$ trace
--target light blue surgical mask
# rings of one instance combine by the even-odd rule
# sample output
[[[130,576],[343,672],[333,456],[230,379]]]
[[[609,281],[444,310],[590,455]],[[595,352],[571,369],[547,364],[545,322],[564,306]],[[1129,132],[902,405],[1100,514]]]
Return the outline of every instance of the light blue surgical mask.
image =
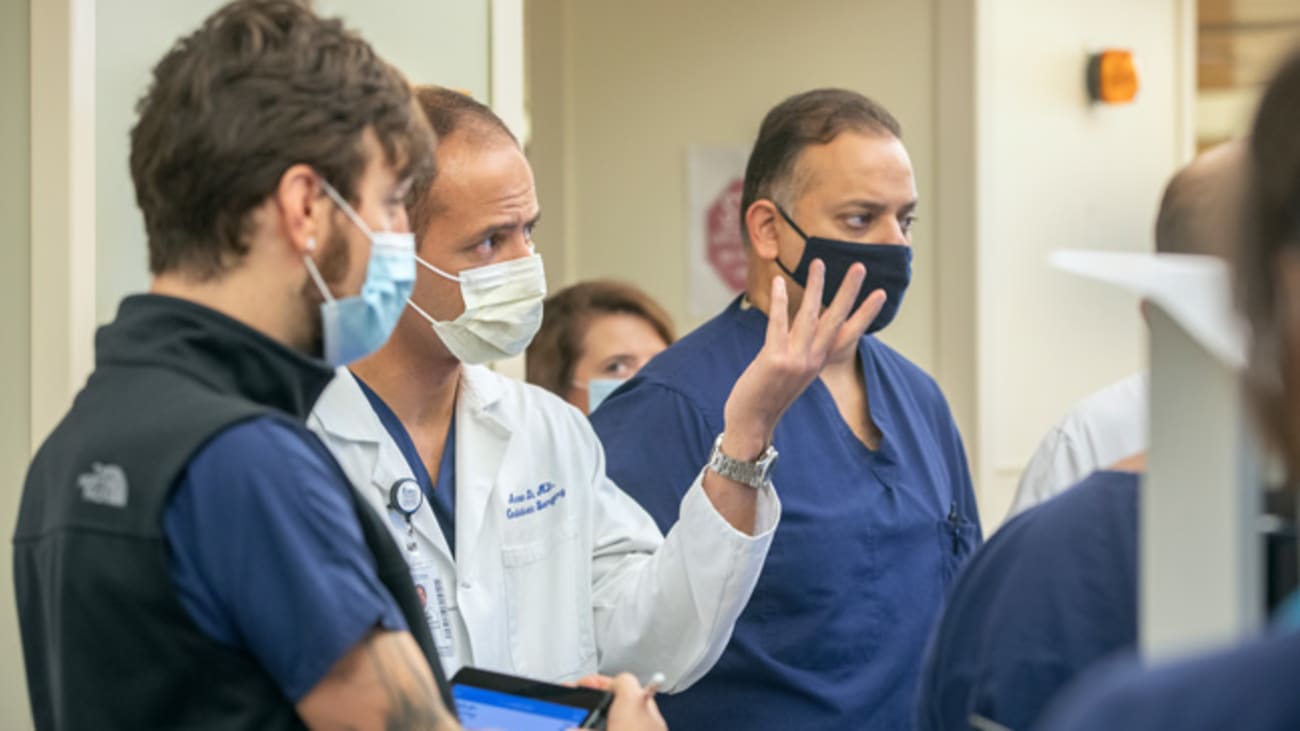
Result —
[[[349,219],[369,238],[372,248],[365,281],[359,295],[338,299],[333,297],[310,255],[305,256],[306,267],[324,300],[321,309],[324,360],[335,367],[350,364],[375,352],[384,344],[394,329],[413,288],[416,274],[414,234],[387,231],[373,233],[356,212],[329,183],[322,181],[323,190]]]
[[[625,383],[628,379],[590,379],[587,384],[588,400],[588,414],[593,413],[600,404],[619,387]]]

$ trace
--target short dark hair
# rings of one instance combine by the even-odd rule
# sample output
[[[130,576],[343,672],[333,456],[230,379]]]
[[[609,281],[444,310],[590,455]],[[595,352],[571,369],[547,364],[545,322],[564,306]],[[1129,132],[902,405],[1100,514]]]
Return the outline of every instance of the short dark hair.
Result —
[[[527,349],[526,362],[526,380],[562,396],[566,394],[573,380],[576,363],[583,355],[584,336],[591,321],[597,315],[623,313],[640,317],[650,324],[667,345],[674,343],[675,335],[671,319],[659,304],[640,289],[628,283],[610,280],[593,280],[568,287],[552,295],[545,301],[542,326]]]
[[[1250,142],[1250,166],[1243,229],[1243,243],[1238,253],[1236,272],[1236,299],[1251,327],[1251,350],[1248,360],[1247,381],[1258,418],[1264,423],[1264,435],[1271,441],[1297,436],[1297,416],[1290,413],[1281,393],[1283,382],[1279,370],[1282,366],[1284,315],[1278,311],[1280,297],[1278,271],[1279,256],[1288,250],[1300,250],[1300,50],[1280,67],[1264,94],[1257,111]]]
[[[463,92],[434,85],[420,85],[415,87],[416,102],[438,138],[444,139],[454,134],[472,134],[476,142],[499,135],[518,146],[518,140],[503,121],[487,106]],[[414,179],[407,196],[406,205],[412,230],[419,239],[438,209],[436,202],[431,200],[430,193],[435,181],[435,173],[431,171]]]
[[[195,32],[178,40],[153,70],[152,84],[137,105],[139,118],[131,133],[130,167],[149,242],[150,269],[155,274],[179,270],[203,280],[218,276],[248,253],[248,214],[274,192],[285,170],[296,164],[310,165],[348,200],[356,201],[356,183],[368,163],[362,142],[365,130],[374,130],[386,157],[402,177],[416,174],[432,164],[432,132],[414,105],[411,90],[403,76],[337,19],[321,19],[303,2],[292,0],[237,0],[217,10]]]
[[[746,167],[740,210],[742,239],[749,244],[748,232],[744,220],[747,211],[756,200],[772,198],[788,207],[797,193],[792,186],[797,161],[803,150],[812,145],[828,144],[845,131],[869,132],[901,138],[901,128],[898,122],[883,106],[861,94],[846,89],[824,88],[805,92],[789,97],[771,109],[764,118]]]

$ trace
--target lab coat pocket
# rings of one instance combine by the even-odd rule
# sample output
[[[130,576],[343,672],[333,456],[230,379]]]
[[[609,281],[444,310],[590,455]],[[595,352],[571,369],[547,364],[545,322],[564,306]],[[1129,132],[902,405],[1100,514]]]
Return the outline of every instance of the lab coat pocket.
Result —
[[[590,557],[582,549],[577,521],[567,520],[556,525],[545,535],[528,541],[502,544],[501,551],[504,575],[509,643],[515,667],[519,674],[555,682],[575,679],[594,670],[595,666],[589,574]]]

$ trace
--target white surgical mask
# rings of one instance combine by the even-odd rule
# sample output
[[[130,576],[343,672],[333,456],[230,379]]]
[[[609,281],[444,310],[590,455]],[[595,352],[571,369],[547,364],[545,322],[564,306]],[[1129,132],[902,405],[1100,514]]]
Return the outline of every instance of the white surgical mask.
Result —
[[[416,256],[417,263],[436,274],[459,283],[466,310],[453,321],[438,321],[412,301],[407,303],[428,321],[435,332],[452,354],[465,364],[481,364],[513,357],[524,351],[540,327],[547,289],[541,255],[533,254],[522,258],[462,271],[459,276],[448,274]]]

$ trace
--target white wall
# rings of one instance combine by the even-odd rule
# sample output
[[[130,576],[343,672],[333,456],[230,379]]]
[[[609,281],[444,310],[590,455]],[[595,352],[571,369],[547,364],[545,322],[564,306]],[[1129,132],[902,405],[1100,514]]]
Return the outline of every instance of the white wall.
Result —
[[[0,221],[4,221],[6,245],[0,248],[0,330],[0,412],[6,417],[0,423],[0,532],[0,641],[0,729],[23,729],[31,726],[13,593],[11,538],[29,451],[29,296],[29,196],[28,192],[30,87],[29,82],[29,0],[0,0],[0,98],[6,99],[4,112],[0,117]]]
[[[97,118],[96,122],[97,234],[96,316],[101,323],[111,319],[122,296],[148,288],[147,250],[142,219],[136,205],[128,167],[129,131],[135,120],[134,105],[146,90],[152,68],[176,38],[195,29],[209,13],[224,4],[224,0],[96,0],[96,64]],[[414,83],[436,83],[468,91],[485,100],[489,91],[488,0],[320,0],[315,6],[323,15],[338,15],[370,41],[382,56],[404,71]]]
[[[1145,331],[1134,299],[1049,269],[1045,259],[1053,249],[1151,250],[1158,199],[1169,176],[1192,153],[1192,5],[1184,0],[1098,0],[1089,3],[995,0],[977,4],[977,174],[971,190],[976,202],[978,382],[981,498],[986,522],[1002,517],[1021,467],[1045,431],[1071,404],[1097,388],[1144,367]],[[1132,48],[1138,58],[1142,88],[1135,103],[1122,106],[1089,106],[1083,84],[1086,53],[1106,47]]]
[[[686,146],[693,144],[751,145],[765,111],[790,94],[820,86],[841,86],[859,90],[885,104],[900,120],[916,170],[922,208],[915,238],[915,279],[899,318],[884,336],[924,367],[932,366],[936,259],[929,221],[934,180],[932,75],[934,50],[932,3],[882,0],[821,0],[796,6],[781,0],[755,0],[723,2],[604,0],[533,0],[527,5],[529,98],[533,134],[530,155],[535,165],[543,219],[537,234],[553,288],[592,277],[612,276],[636,281],[664,304],[683,332],[702,322],[687,309],[686,202]]]

